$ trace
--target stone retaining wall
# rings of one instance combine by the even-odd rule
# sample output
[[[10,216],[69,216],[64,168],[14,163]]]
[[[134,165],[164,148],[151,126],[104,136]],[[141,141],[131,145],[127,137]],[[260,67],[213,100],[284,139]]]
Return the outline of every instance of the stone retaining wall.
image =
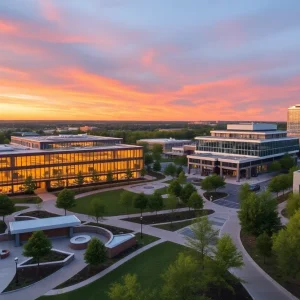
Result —
[[[112,239],[113,235],[110,231],[104,228],[96,226],[86,225],[81,225],[83,226],[78,226],[73,228],[73,232],[76,233],[82,233],[87,232],[96,233],[105,237],[110,241]]]

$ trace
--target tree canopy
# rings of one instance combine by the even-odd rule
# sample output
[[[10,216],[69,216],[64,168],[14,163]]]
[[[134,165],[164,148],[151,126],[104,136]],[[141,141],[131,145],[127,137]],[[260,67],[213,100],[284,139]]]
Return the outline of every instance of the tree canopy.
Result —
[[[177,196],[175,197],[180,197],[181,195],[182,190],[182,186],[180,184],[177,180],[174,180],[169,184],[168,189],[168,194],[171,194]]]
[[[180,172],[177,179],[180,184],[185,184],[187,179],[187,178],[184,172],[182,172],[184,171]]]
[[[98,238],[94,237],[90,240],[90,241],[86,250],[84,254],[84,259],[86,263],[92,266],[97,266],[103,263],[107,260],[107,254],[105,246]]]
[[[128,210],[131,206],[132,208],[133,200],[133,194],[130,192],[126,190],[124,190],[120,195],[120,200],[119,202],[121,206],[123,206],[126,210],[127,216],[128,214]]]
[[[204,190],[209,191],[213,190],[215,191],[219,188],[220,188],[224,187],[226,183],[225,182],[224,178],[216,174],[212,174],[212,175],[205,177],[201,182],[201,188]]]
[[[24,182],[24,189],[25,193],[31,194],[35,192],[34,191],[37,187],[35,181],[34,183],[33,178],[31,175],[27,177]]]
[[[202,209],[203,207],[203,198],[199,195],[197,191],[194,191],[189,198],[188,202],[188,206],[193,208],[194,210],[198,209]]]
[[[15,205],[13,201],[6,195],[4,194],[0,194],[0,216],[2,216],[3,217],[3,221],[4,223],[4,216],[12,214],[15,210]]]
[[[156,191],[151,195],[149,196],[148,205],[151,210],[156,211],[156,213],[157,215],[157,211],[161,210],[164,207],[162,195],[158,192]]]
[[[153,171],[158,172],[162,171],[161,170],[161,165],[159,161],[157,159],[153,164]]]
[[[195,187],[191,183],[187,183],[182,189],[180,196],[180,199],[186,204],[187,204],[189,199],[193,193],[197,191]]]
[[[294,166],[295,166],[295,159],[288,154],[285,154],[279,161],[281,165],[282,169],[288,170]]]
[[[102,203],[97,200],[99,199],[94,199],[91,204],[91,209],[90,214],[95,218],[97,223],[99,222],[99,219],[102,219],[104,215],[105,211],[105,205]]]
[[[171,163],[172,164],[168,164],[165,168],[164,173],[165,175],[174,177],[176,173],[176,167],[175,165]]]
[[[291,193],[288,198],[286,208],[288,216],[291,217],[300,209],[300,194],[298,193]]]
[[[141,213],[141,217],[144,209],[145,210],[147,208],[148,202],[148,197],[143,193],[141,193],[137,195],[134,200],[134,207],[138,209],[140,209]]]
[[[56,206],[57,208],[61,208],[65,210],[65,216],[66,214],[66,210],[70,209],[76,206],[75,196],[74,192],[66,188],[59,192],[56,202]]]

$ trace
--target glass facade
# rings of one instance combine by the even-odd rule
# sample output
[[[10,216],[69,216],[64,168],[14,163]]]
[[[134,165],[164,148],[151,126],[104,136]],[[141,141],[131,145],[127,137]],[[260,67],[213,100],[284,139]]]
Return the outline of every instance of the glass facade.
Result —
[[[43,183],[50,187],[76,185],[76,176],[80,171],[84,177],[86,183],[92,183],[92,175],[98,175],[100,180],[105,181],[108,172],[112,172],[115,180],[125,179],[127,169],[131,170],[134,178],[140,177],[140,171],[143,167],[143,152],[142,148],[131,148],[126,148],[112,149],[106,150],[72,151],[45,153],[32,155],[28,154],[15,154],[4,156],[0,156],[0,192],[7,193],[22,191],[23,187],[24,181],[28,176],[32,176],[39,186]]]
[[[288,140],[276,141],[265,142],[259,143],[248,142],[226,141],[220,141],[212,139],[206,139],[202,140],[199,140],[197,146],[197,151],[203,151],[215,153],[223,153],[261,157],[283,153],[287,153],[291,151],[295,151],[299,149],[299,144],[298,140],[292,139]]]
[[[300,134],[300,105],[296,105],[296,106],[291,107],[288,109],[287,128],[288,132],[291,133]]]

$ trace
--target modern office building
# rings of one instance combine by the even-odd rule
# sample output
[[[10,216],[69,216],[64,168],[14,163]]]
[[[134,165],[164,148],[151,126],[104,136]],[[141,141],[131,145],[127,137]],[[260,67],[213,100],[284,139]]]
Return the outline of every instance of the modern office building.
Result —
[[[287,128],[288,136],[294,136],[300,138],[300,104],[295,104],[297,105],[288,108],[287,123]]]
[[[249,178],[268,171],[268,165],[275,160],[279,160],[284,154],[288,153],[294,156],[299,152],[299,140],[295,137],[287,137],[287,132],[277,130],[277,125],[273,124],[257,123],[249,123],[247,124],[231,124],[227,125],[227,130],[213,130],[210,137],[196,137],[197,143],[196,150],[194,155],[188,155],[188,162],[189,172],[200,172],[201,175],[208,175],[212,173],[217,173],[223,176],[235,176],[238,181],[243,177]]]
[[[146,143],[147,145],[148,143],[150,150],[153,145],[158,144],[162,145],[163,149],[163,153],[172,151],[172,147],[181,147],[185,145],[189,145],[192,143],[191,140],[177,140],[172,138],[166,139],[168,138],[158,138],[156,139],[142,139],[137,141],[137,144],[141,144]]]
[[[0,145],[0,192],[5,193],[15,193],[24,191],[24,181],[30,175],[36,183],[38,188],[43,188],[48,189],[63,186],[75,186],[77,175],[80,171],[84,177],[85,184],[93,183],[96,178],[101,181],[105,181],[109,172],[113,174],[114,180],[121,180],[126,178],[126,171],[131,170],[134,179],[140,177],[140,172],[143,167],[143,149],[141,146],[129,145],[124,145],[121,138],[115,138],[85,135],[63,135],[59,136],[11,137],[11,145]]]

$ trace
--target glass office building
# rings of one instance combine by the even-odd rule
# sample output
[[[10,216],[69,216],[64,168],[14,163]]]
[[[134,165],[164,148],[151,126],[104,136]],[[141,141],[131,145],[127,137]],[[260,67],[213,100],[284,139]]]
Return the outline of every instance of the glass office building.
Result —
[[[196,168],[203,175],[208,175],[213,172],[223,175],[236,176],[238,181],[242,177],[246,177],[255,176],[260,173],[268,171],[268,165],[274,161],[280,159],[284,154],[288,153],[295,156],[299,149],[299,140],[295,137],[288,137],[286,131],[281,131],[277,130],[277,126],[273,124],[268,124],[252,123],[250,124],[236,124],[228,125],[226,130],[217,130],[211,131],[211,137],[196,137],[197,145],[195,155],[188,156],[189,171]]]
[[[79,171],[84,176],[84,184],[89,184],[94,183],[96,179],[100,181],[106,181],[108,173],[112,173],[115,181],[125,179],[129,169],[132,173],[132,178],[138,178],[143,167],[143,148],[139,146],[121,144],[122,139],[116,138],[103,137],[83,135],[66,135],[54,137],[12,137],[10,145],[2,145],[0,148],[0,192],[5,193],[16,193],[24,191],[24,181],[30,175],[36,183],[38,188],[44,188],[46,189],[65,186],[72,186],[76,185]]]
[[[288,108],[287,124],[287,128],[288,136],[294,136],[300,138],[300,104],[298,104],[294,106]]]

